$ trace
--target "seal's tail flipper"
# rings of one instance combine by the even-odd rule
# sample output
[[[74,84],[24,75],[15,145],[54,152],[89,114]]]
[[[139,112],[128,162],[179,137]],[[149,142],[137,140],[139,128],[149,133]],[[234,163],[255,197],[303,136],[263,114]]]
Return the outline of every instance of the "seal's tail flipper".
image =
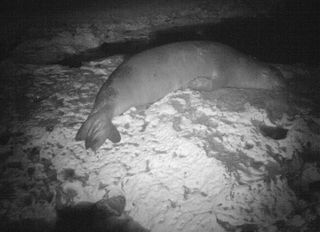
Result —
[[[86,149],[87,149],[91,148],[94,152],[95,151],[104,143],[107,138],[111,140],[114,143],[118,143],[121,139],[121,138],[120,134],[114,125],[112,124],[111,119],[106,116],[105,112],[97,112],[89,116],[87,120],[83,123],[78,132],[75,139],[78,141],[85,140],[85,145]]]

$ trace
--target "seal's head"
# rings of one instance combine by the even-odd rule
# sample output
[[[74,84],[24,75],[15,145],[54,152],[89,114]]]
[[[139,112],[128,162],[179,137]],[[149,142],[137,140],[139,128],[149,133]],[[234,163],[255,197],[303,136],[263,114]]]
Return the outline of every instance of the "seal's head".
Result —
[[[236,84],[233,83],[236,87],[245,88],[263,89],[270,90],[285,90],[287,85],[285,80],[281,72],[276,68],[266,64],[256,63],[257,64],[253,64],[246,66],[242,69],[240,69],[240,71],[238,75],[241,75],[241,78],[239,77]]]
[[[287,84],[280,70],[270,65],[266,65],[261,71],[259,76],[258,74],[259,83],[259,87],[263,89],[278,90],[284,90],[287,88]]]
[[[249,59],[240,59],[240,62],[239,62],[227,69],[228,79],[227,87],[244,88],[262,89],[271,90],[279,90],[286,89],[286,82],[281,72],[276,68],[268,64]]]

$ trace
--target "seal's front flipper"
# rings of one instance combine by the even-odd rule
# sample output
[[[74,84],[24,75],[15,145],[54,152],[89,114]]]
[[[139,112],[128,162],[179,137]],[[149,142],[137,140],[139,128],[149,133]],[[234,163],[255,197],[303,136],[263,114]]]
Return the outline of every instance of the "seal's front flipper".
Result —
[[[201,76],[194,79],[189,82],[188,81],[187,88],[189,88],[194,90],[203,91],[212,91],[222,87],[225,85],[225,81],[221,79],[217,78],[214,79],[210,77]]]
[[[111,140],[114,143],[118,143],[121,139],[121,138],[120,134],[116,128],[112,123],[110,118],[107,117],[106,113],[102,110],[90,115],[80,128],[76,136],[76,141],[85,140],[85,145],[86,149],[87,149],[91,148],[94,152],[95,151],[104,143],[107,138]]]

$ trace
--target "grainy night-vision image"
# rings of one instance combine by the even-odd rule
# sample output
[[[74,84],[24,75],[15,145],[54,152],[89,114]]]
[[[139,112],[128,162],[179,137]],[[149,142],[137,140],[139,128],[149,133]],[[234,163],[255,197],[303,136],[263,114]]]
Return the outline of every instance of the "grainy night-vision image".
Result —
[[[318,231],[320,226],[320,35],[319,4],[314,0],[251,0],[107,0],[79,1],[3,0],[0,9],[0,111],[0,231],[89,232],[171,232]]]

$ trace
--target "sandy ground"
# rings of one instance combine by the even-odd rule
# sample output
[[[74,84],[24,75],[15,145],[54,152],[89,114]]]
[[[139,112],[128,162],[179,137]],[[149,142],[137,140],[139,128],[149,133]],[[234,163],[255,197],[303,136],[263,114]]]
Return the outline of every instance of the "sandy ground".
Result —
[[[94,5],[86,11],[80,8],[71,13],[67,10],[51,17],[47,16],[46,27],[31,26],[25,36],[28,40],[16,47],[10,58],[1,62],[1,84],[0,173],[0,217],[3,228],[37,231],[53,230],[57,215],[55,208],[77,205],[78,203],[89,202],[102,211],[104,216],[94,220],[91,231],[183,231],[318,231],[320,218],[319,187],[320,180],[319,165],[320,117],[318,103],[319,80],[319,70],[299,65],[291,66],[278,64],[278,66],[291,85],[291,93],[236,89],[223,89],[212,92],[181,90],[169,94],[145,109],[132,108],[113,120],[123,137],[119,145],[107,141],[96,153],[84,150],[84,143],[74,141],[76,132],[90,111],[96,94],[102,84],[123,60],[123,56],[119,55],[84,64],[78,68],[44,64],[107,42],[147,37],[153,29],[167,26],[217,21],[224,17],[247,16],[266,14],[268,9],[259,5],[251,6],[245,1],[219,1],[215,3],[187,1],[183,4],[177,0],[169,6],[156,1],[152,4],[111,6]],[[57,230],[61,231],[69,225],[77,227],[63,214],[58,215],[63,222]],[[31,38],[37,30],[41,31],[39,38]],[[83,216],[80,220],[87,221],[89,217]]]

